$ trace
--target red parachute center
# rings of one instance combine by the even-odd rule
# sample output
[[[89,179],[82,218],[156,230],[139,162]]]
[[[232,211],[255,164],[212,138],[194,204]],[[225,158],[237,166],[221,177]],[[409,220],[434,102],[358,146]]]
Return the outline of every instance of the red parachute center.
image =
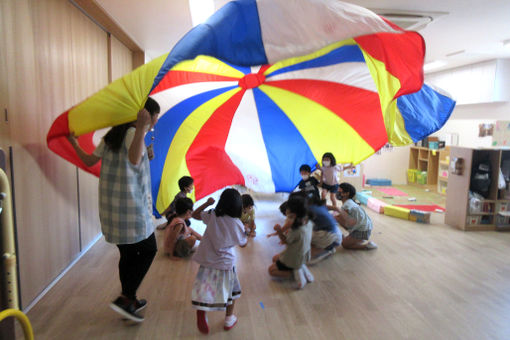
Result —
[[[239,80],[238,84],[241,88],[246,89],[250,89],[255,88],[264,83],[266,78],[264,74],[256,73],[257,74],[253,73],[246,75],[242,78]]]

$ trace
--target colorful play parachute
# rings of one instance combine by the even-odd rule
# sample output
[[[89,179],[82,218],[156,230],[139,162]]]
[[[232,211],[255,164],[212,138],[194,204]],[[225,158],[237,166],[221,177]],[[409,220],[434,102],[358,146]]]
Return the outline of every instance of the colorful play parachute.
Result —
[[[157,211],[164,211],[178,190],[177,181],[181,176],[190,175],[195,179],[195,197],[199,199],[228,185],[241,184],[259,192],[292,192],[300,178],[298,169],[301,164],[315,165],[325,152],[332,152],[340,163],[359,163],[386,144],[405,145],[417,141],[439,129],[449,117],[455,104],[449,97],[423,83],[424,41],[418,33],[404,31],[384,19],[365,9],[334,0],[245,0],[230,2],[205,23],[194,28],[175,46],[171,53],[154,60],[113,83],[58,117],[48,134],[48,146],[58,154],[84,169],[97,175],[99,168],[87,168],[79,159],[65,138],[71,131],[80,136],[79,144],[90,153],[94,148],[93,133],[99,129],[134,120],[148,95],[157,100],[163,109],[154,131],[145,138],[149,144],[153,138],[155,157],[151,162],[152,182]]]

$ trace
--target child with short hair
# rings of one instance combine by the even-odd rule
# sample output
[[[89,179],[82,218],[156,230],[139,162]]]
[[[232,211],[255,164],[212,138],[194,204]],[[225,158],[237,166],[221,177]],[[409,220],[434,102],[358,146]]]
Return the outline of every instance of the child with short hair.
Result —
[[[296,288],[301,289],[305,286],[307,282],[313,282],[313,276],[306,266],[306,262],[310,259],[310,247],[312,235],[313,224],[308,219],[305,198],[301,196],[296,195],[289,197],[286,206],[286,220],[285,224],[291,226],[287,234],[285,234],[282,227],[278,224],[273,227],[282,242],[286,244],[286,249],[281,253],[274,256],[268,271],[271,276],[283,278],[290,278],[294,276],[296,283]]]
[[[186,198],[188,194],[192,192],[194,188],[193,186],[194,182],[193,178],[189,176],[183,176],[178,180],[178,184],[180,191],[175,195],[174,199],[161,215],[167,217],[167,222],[161,224],[157,226],[157,230],[164,230],[168,224],[168,219],[171,215],[175,213],[175,208],[176,200],[180,198]],[[190,222],[188,218],[185,225],[190,226]]]
[[[213,198],[209,198],[206,202],[192,213],[192,217],[203,221],[207,226],[199,246],[193,258],[200,266],[192,290],[192,305],[197,311],[197,324],[199,331],[205,334],[209,332],[206,311],[226,310],[224,329],[229,330],[233,328],[237,322],[237,318],[233,313],[235,300],[241,296],[241,289],[235,265],[235,254],[233,248],[237,245],[244,247],[247,243],[244,227],[240,219],[242,212],[242,197],[236,189],[230,188],[224,190],[215,209],[203,211],[215,202]]]
[[[189,220],[193,211],[193,202],[190,198],[184,197],[186,198],[178,198],[175,203],[175,213],[169,217],[168,226],[165,231],[164,240],[164,251],[171,259],[176,260],[190,255],[197,240],[201,240],[201,235],[191,228],[187,226],[185,220]]]
[[[335,195],[338,190],[338,173],[353,166],[351,165],[344,167],[340,164],[336,164],[336,160],[333,154],[329,152],[325,152],[322,158],[322,167],[317,163],[317,168],[321,170],[321,180],[320,185],[322,188],[322,193],[321,198],[325,200],[328,192],[330,195],[330,199],[333,206],[336,206],[336,200]]]
[[[298,191],[290,194],[287,201],[285,201],[279,206],[279,210],[284,217],[286,217],[288,200],[294,197],[299,197],[306,198],[306,196],[304,192]],[[288,219],[286,219],[283,226],[281,226],[281,232],[285,234],[290,230],[292,223],[290,223]],[[274,236],[278,236],[278,232],[274,232],[266,235],[268,238]],[[284,242],[280,241],[280,244],[285,244]]]
[[[314,224],[311,243],[311,260],[307,263],[311,265],[315,264],[336,252],[336,247],[340,246],[342,239],[342,234],[339,229],[337,222],[333,216],[329,211],[325,201],[320,199],[319,195],[314,195],[309,201],[308,209],[311,214],[311,219]]]
[[[256,236],[255,228],[256,229],[255,221],[254,208],[254,201],[252,197],[248,194],[244,194],[240,197],[242,198],[243,210],[241,218],[245,228],[245,232],[247,236],[252,237]]]
[[[356,193],[356,189],[351,184],[343,182],[339,185],[339,189],[337,196],[343,203],[342,208],[340,209],[335,207],[338,215],[335,217],[339,223],[341,225],[349,231],[349,235],[343,238],[342,243],[343,248],[348,249],[364,249],[369,250],[377,248],[377,244],[369,240],[373,227],[371,219],[359,205],[352,200]]]
[[[299,169],[302,180],[298,183],[298,187],[300,191],[305,192],[308,197],[311,197],[316,194],[319,197],[319,191],[317,187],[319,181],[315,177],[311,176],[311,167],[306,164],[302,164]]]

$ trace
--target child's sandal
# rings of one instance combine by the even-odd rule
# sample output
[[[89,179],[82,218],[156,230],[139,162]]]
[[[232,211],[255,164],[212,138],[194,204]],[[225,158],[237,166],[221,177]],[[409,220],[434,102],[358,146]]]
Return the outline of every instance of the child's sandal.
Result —
[[[228,331],[229,330],[233,328],[237,323],[238,320],[236,316],[234,315],[230,315],[232,316],[226,316],[224,326],[224,330]]]

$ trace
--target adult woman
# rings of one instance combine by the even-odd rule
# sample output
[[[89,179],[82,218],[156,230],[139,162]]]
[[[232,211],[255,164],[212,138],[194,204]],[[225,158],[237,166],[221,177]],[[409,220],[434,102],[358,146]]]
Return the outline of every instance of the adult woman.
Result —
[[[69,137],[69,141],[85,165],[91,166],[102,160],[99,182],[99,210],[102,232],[107,242],[116,244],[120,252],[119,273],[122,289],[122,294],[110,304],[110,307],[127,318],[137,322],[145,320],[138,312],[146,306],[146,300],[137,300],[136,293],[155,256],[157,249],[152,218],[152,204],[149,161],[144,142],[145,133],[156,124],[160,108],[157,102],[148,97],[144,108],[138,112],[137,120],[111,128],[91,155],[82,150],[73,134]]]

